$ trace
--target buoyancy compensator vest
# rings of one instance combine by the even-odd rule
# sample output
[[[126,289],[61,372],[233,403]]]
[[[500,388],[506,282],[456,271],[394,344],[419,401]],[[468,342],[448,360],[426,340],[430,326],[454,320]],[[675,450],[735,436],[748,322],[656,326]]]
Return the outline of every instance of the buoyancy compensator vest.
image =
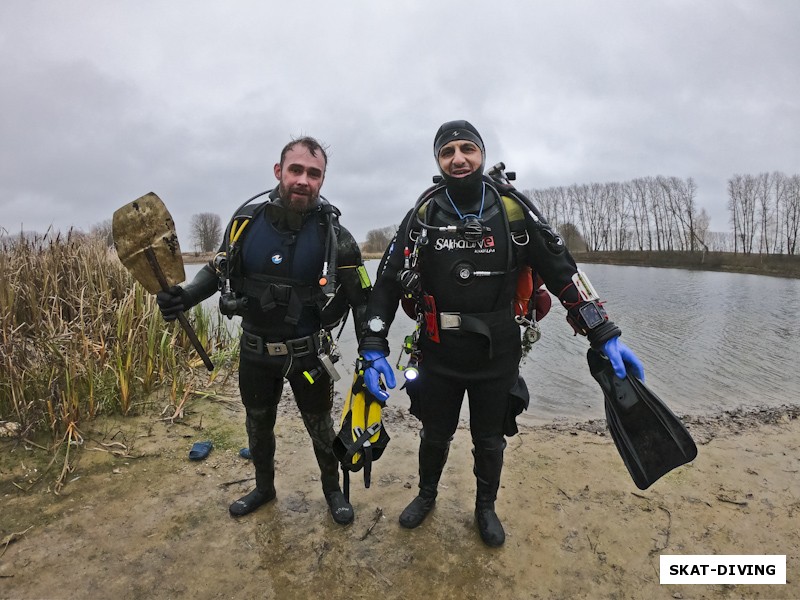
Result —
[[[507,254],[506,268],[493,271],[478,271],[468,264],[456,265],[457,278],[465,282],[477,277],[500,275],[515,278],[514,308],[515,314],[519,319],[538,321],[547,314],[551,306],[551,299],[540,277],[523,261],[523,249],[529,241],[526,219],[526,212],[538,222],[545,222],[528,198],[515,189],[506,177],[504,164],[494,166],[484,178],[484,184],[502,200],[494,206],[504,214],[506,242],[500,245],[505,247]],[[420,254],[430,242],[431,231],[449,233],[457,238],[465,238],[465,224],[454,221],[445,225],[431,225],[432,206],[436,210],[435,197],[443,193],[444,185],[440,183],[441,177],[434,177],[435,185],[427,189],[417,201],[407,231],[404,268],[398,276],[404,289],[404,295],[401,302],[405,313],[415,319],[420,309],[419,298],[403,284],[404,280],[417,282],[413,271],[419,272]],[[485,216],[485,221],[493,214],[490,210]]]
[[[220,311],[227,316],[239,315],[246,319],[257,313],[269,313],[280,306],[284,322],[291,326],[297,325],[305,309],[311,309],[316,313],[322,328],[330,330],[343,320],[349,308],[345,292],[337,286],[336,275],[340,211],[321,196],[319,206],[305,215],[289,211],[274,201],[278,199],[277,188],[253,196],[239,207],[226,228],[223,244],[214,261],[215,267],[220,279]],[[258,204],[253,201],[269,193],[269,200]],[[297,260],[293,260],[296,253],[301,253]]]

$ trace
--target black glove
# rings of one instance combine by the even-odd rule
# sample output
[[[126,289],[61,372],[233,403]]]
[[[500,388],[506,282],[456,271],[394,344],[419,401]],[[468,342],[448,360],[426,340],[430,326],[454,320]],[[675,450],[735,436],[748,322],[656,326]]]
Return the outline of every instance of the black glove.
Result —
[[[163,317],[165,321],[170,322],[176,320],[179,314],[191,308],[191,301],[182,287],[175,285],[165,291],[161,291],[156,294],[156,300]]]

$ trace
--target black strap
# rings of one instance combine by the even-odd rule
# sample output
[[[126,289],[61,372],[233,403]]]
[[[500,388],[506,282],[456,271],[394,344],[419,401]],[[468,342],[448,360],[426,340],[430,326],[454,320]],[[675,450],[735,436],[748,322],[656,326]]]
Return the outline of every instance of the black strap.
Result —
[[[233,290],[245,296],[257,299],[263,311],[268,312],[279,305],[287,306],[287,313],[284,320],[287,324],[296,325],[299,320],[304,306],[316,307],[320,312],[325,303],[326,298],[321,289],[317,286],[294,280],[273,277],[257,276],[251,276],[232,280],[232,286]]]
[[[489,343],[489,358],[492,359],[492,333],[490,328],[484,320],[471,315],[465,314],[460,316],[461,322],[459,329],[463,331],[474,333],[481,335],[487,338]]]
[[[372,457],[371,446],[364,447],[364,443],[377,433],[379,433],[382,428],[382,423],[378,422],[371,427],[366,428],[362,434],[355,440],[350,448],[346,453],[344,462],[351,461],[355,453],[361,451],[365,451],[365,464],[367,457],[366,453],[368,450],[370,462]]]
[[[289,300],[287,306],[287,312],[284,321],[291,325],[296,325],[298,322],[302,312],[303,304],[300,298],[300,295],[296,289],[292,288],[289,296]]]
[[[343,480],[343,493],[345,500],[349,503],[350,499],[349,495],[350,489],[350,482],[349,471],[342,464]]]
[[[371,481],[372,452],[372,448],[373,447],[369,446],[364,449],[364,482],[365,488],[369,488]]]
[[[498,323],[509,318],[513,318],[513,313],[511,307],[506,307],[496,311],[485,313],[459,313],[460,324],[457,330],[473,333],[487,337],[489,344],[489,358],[491,358],[493,349],[492,340],[493,342],[492,327]],[[448,329],[444,329],[441,331],[448,331]]]

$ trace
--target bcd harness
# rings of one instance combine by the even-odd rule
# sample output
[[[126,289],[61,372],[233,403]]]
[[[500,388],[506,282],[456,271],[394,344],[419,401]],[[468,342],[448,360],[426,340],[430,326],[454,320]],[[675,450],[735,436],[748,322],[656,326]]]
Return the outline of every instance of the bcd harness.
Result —
[[[233,315],[245,316],[250,300],[256,300],[265,314],[278,306],[286,306],[284,321],[291,326],[298,325],[304,306],[313,307],[318,312],[321,329],[305,337],[277,342],[268,341],[253,333],[242,332],[242,346],[257,354],[265,353],[271,356],[286,356],[284,375],[289,375],[294,359],[313,353],[317,355],[319,366],[307,370],[302,373],[312,385],[325,371],[335,381],[341,378],[334,365],[339,359],[336,342],[329,332],[339,324],[344,325],[349,309],[347,294],[337,286],[336,277],[340,211],[320,195],[320,205],[315,209],[325,228],[324,237],[323,265],[317,282],[313,284],[297,279],[260,274],[244,274],[242,250],[245,232],[250,230],[249,225],[258,217],[269,218],[267,211],[284,211],[276,215],[289,221],[293,219],[298,231],[302,226],[304,216],[287,210],[273,202],[278,197],[276,189],[257,194],[239,206],[226,229],[224,250],[218,253],[213,262],[220,281],[220,311],[231,319]],[[348,265],[340,268],[356,268],[362,288],[370,286],[369,278],[363,265]],[[270,194],[270,200],[255,205],[250,202],[266,194]]]
[[[225,232],[225,249],[215,257],[214,264],[220,279],[220,311],[227,316],[243,315],[250,299],[256,299],[265,313],[279,306],[286,306],[285,322],[291,325],[297,324],[304,306],[314,307],[319,313],[323,329],[329,330],[338,325],[347,314],[348,306],[345,294],[339,293],[336,280],[338,237],[340,211],[321,196],[317,210],[325,228],[324,259],[317,283],[313,284],[296,279],[260,274],[243,274],[242,269],[242,249],[245,232],[249,230],[248,225],[273,207],[285,210],[272,202],[277,196],[277,190],[263,192],[249,199],[237,209]],[[365,278],[368,286],[368,277],[361,267],[353,265],[359,270],[359,276],[363,287]],[[256,204],[250,202],[266,194],[270,194],[270,200]]]
[[[439,330],[457,329],[482,335],[488,339],[490,356],[492,351],[491,330],[494,322],[508,318],[509,308],[499,302],[505,290],[516,282],[514,313],[518,324],[525,327],[524,335],[530,345],[541,335],[535,320],[542,318],[550,308],[550,298],[545,290],[538,290],[542,282],[524,262],[522,251],[529,241],[525,210],[533,217],[535,223],[547,226],[530,201],[508,183],[501,164],[493,168],[494,176],[484,176],[484,184],[502,200],[486,211],[484,220],[488,221],[498,211],[503,211],[508,233],[506,269],[497,271],[480,271],[467,262],[457,263],[451,272],[463,284],[476,277],[505,276],[507,281],[500,288],[494,304],[495,310],[489,313],[473,314],[442,312],[437,311],[435,299],[421,289],[420,252],[429,243],[428,230],[451,233],[466,239],[478,239],[484,234],[482,222],[448,224],[443,226],[429,225],[433,198],[444,190],[444,184],[434,185],[420,196],[413,211],[404,248],[404,266],[397,275],[403,291],[402,305],[406,313],[417,320],[418,326],[415,336],[423,323],[428,339],[439,343]],[[409,365],[415,365],[420,356],[416,348],[416,339],[404,341],[404,352],[411,354]]]

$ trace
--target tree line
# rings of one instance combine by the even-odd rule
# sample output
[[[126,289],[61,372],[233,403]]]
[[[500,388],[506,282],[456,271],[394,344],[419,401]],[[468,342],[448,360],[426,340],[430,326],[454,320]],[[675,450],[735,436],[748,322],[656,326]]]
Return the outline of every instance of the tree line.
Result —
[[[697,185],[692,178],[650,176],[623,182],[581,184],[523,191],[537,206],[551,225],[564,236],[568,246],[575,250],[600,251],[711,251],[750,254],[800,254],[800,174],[788,175],[781,172],[756,174],[734,175],[727,181],[728,209],[731,232],[714,232],[709,230],[709,217],[705,209],[697,205]],[[198,252],[210,252],[218,249],[223,229],[220,217],[212,212],[192,215],[190,230],[192,247]],[[383,253],[399,226],[394,225],[370,230],[361,246],[364,253]],[[91,232],[110,239],[110,220],[96,225]]]
[[[588,251],[609,251],[630,250],[667,251],[709,249],[705,240],[708,232],[709,218],[705,210],[696,205],[697,187],[693,179],[659,176],[639,178],[625,182],[577,184],[566,187],[556,187],[523,191],[540,209],[550,224],[557,230],[572,226],[580,231]]]
[[[734,175],[728,182],[728,204],[733,230],[734,252],[769,254],[788,254],[793,255],[798,253],[798,237],[800,233],[800,175],[788,176],[780,172],[774,172],[755,175]]]
[[[589,251],[647,250],[652,251],[710,251],[776,254],[797,254],[800,231],[800,176],[775,172],[756,175],[734,175],[728,182],[728,207],[732,232],[709,232],[709,218],[705,209],[698,206],[696,200],[697,186],[693,179],[661,176],[639,178],[620,183],[586,184],[525,191],[556,229],[574,226],[580,231]]]

